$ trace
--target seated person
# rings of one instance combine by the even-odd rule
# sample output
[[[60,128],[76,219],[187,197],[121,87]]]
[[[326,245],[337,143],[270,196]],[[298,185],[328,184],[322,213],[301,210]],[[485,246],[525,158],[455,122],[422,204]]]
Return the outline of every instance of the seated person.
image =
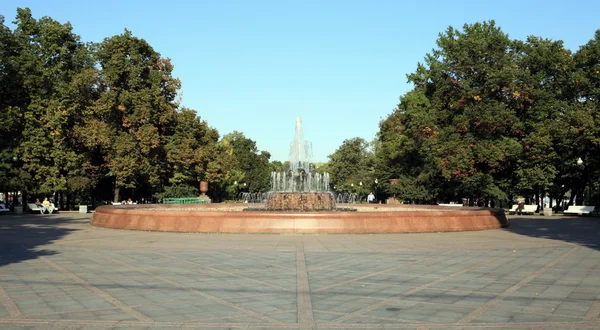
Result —
[[[45,213],[46,209],[50,214],[55,210],[55,208],[54,204],[49,201],[47,197],[46,197],[42,203],[42,206],[40,207],[40,211],[42,214]]]

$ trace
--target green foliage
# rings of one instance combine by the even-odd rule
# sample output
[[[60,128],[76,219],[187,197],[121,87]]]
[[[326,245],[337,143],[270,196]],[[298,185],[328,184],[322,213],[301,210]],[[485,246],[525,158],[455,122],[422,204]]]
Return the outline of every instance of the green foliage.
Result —
[[[417,66],[416,72],[407,76],[415,88],[402,96],[396,110],[381,122],[378,137],[381,144],[375,155],[377,177],[387,180],[398,179],[398,185],[386,185],[388,192],[406,200],[457,201],[464,197],[479,200],[503,202],[518,194],[528,196],[550,192],[556,197],[571,189],[576,193],[584,189],[585,183],[598,177],[599,146],[598,95],[600,88],[600,32],[573,56],[560,42],[530,36],[525,42],[511,39],[491,21],[464,26],[461,31],[450,27],[437,40],[438,47],[425,57],[425,62]],[[575,161],[580,156],[584,161],[584,166],[578,166]]]
[[[331,176],[331,185],[335,186],[335,190],[341,192],[351,192],[365,195],[374,189],[375,171],[374,173],[375,159],[372,144],[361,138],[352,138],[354,139],[345,140],[342,144],[333,154],[329,155],[329,161],[326,168]]]
[[[233,182],[238,179],[248,180],[252,189],[262,189],[268,180],[270,154],[254,150],[244,153],[244,143],[253,141],[234,142],[220,141],[218,132],[199,117],[194,110],[182,108],[178,104],[180,81],[172,76],[173,66],[169,59],[161,57],[146,41],[135,36],[129,31],[107,38],[99,44],[84,44],[69,25],[60,23],[48,17],[34,19],[29,9],[17,9],[14,31],[4,25],[4,18],[0,17],[0,132],[0,191],[24,190],[34,194],[62,193],[71,203],[84,199],[105,198],[107,189],[114,189],[113,201],[121,200],[120,195],[136,197],[195,195],[200,180],[209,180],[212,193],[235,193]],[[244,170],[236,168],[237,164],[244,164]]]
[[[270,158],[270,154],[265,151],[259,151],[256,145],[256,142],[246,137],[240,132],[235,131],[224,136],[223,139],[232,149],[232,154],[235,159],[235,168],[240,175],[233,180],[242,183],[247,185],[236,188],[235,193],[239,192],[239,189],[250,192],[262,192],[267,191],[270,187],[270,174],[273,170],[273,165],[269,162]],[[230,195],[229,198],[234,200],[235,196]],[[232,183],[230,179],[229,183]]]
[[[196,197],[199,195],[199,191],[197,187],[179,183],[180,184],[175,184],[166,186],[163,192],[155,193],[154,196],[157,200],[161,200],[165,198],[175,198]]]

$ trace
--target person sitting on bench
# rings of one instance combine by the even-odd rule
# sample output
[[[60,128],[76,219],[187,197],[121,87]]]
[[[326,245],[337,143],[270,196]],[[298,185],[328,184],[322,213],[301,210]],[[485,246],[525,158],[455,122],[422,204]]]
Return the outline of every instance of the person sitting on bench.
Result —
[[[53,204],[51,204],[47,197],[45,197],[40,208],[40,212],[43,214],[44,214],[46,210],[50,213],[51,215],[55,208]]]

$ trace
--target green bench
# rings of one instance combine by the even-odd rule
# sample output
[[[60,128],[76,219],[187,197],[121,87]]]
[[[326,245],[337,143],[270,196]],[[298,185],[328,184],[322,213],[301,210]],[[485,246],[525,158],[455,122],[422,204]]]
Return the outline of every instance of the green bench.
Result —
[[[205,199],[197,197],[193,197],[191,198],[164,198],[163,200],[163,204],[199,204],[208,203],[209,201]]]

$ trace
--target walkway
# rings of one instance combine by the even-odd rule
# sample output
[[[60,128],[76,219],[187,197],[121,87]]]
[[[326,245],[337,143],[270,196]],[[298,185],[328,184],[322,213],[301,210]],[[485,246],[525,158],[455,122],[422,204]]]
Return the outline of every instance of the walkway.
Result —
[[[95,228],[88,224],[90,215],[75,214],[0,216],[0,327],[74,329],[109,328],[130,329],[134,328],[267,329],[600,329],[600,219],[571,217],[567,218],[513,217],[511,229],[476,232],[378,235],[228,235],[139,232]]]

